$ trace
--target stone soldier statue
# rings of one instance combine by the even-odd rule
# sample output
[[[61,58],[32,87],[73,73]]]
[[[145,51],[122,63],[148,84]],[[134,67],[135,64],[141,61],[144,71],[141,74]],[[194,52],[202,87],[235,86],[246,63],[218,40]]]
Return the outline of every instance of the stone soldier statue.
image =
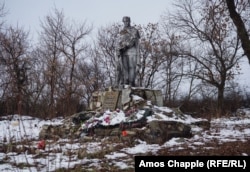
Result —
[[[139,61],[139,43],[140,35],[137,29],[136,28],[131,26],[130,23],[130,17],[126,16],[122,18],[122,20],[124,24],[124,28],[120,31],[116,48],[117,58],[117,72],[116,81],[117,86],[122,85],[126,85],[135,86],[135,81],[137,72],[140,64]]]

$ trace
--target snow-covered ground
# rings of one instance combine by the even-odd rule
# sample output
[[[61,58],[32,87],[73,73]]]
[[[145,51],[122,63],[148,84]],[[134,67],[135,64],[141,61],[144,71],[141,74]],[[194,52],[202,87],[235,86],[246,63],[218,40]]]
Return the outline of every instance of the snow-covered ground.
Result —
[[[197,127],[193,127],[192,130],[194,136],[190,138],[174,138],[161,145],[151,144],[138,140],[137,144],[130,146],[123,144],[122,141],[115,142],[105,139],[97,139],[91,138],[87,141],[63,139],[55,140],[46,140],[46,146],[45,150],[37,149],[37,145],[39,141],[39,134],[41,127],[45,124],[57,125],[62,123],[63,119],[61,118],[50,120],[43,120],[27,116],[22,116],[16,115],[1,117],[0,120],[0,171],[9,172],[18,171],[23,172],[54,171],[57,169],[84,168],[85,170],[90,169],[100,169],[104,167],[107,169],[117,169],[117,171],[124,169],[133,169],[134,161],[133,157],[136,155],[142,155],[149,153],[156,156],[158,151],[168,148],[172,148],[173,151],[182,149],[184,145],[195,148],[213,140],[223,143],[224,142],[232,142],[237,141],[246,142],[250,141],[250,109],[244,109],[245,115],[223,118],[212,119],[210,130],[201,132],[201,128]],[[241,156],[250,156],[248,152],[241,152]],[[194,120],[191,116],[187,116],[186,122]],[[148,117],[148,120],[153,120],[152,117]],[[213,149],[208,147],[207,149]]]

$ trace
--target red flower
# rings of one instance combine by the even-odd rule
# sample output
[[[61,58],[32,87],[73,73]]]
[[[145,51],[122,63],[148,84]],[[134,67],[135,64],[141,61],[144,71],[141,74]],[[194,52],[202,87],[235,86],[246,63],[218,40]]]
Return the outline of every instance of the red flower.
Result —
[[[108,115],[104,120],[105,122],[109,124],[110,122],[110,117]]]
[[[38,142],[37,147],[38,149],[42,149],[45,150],[45,145],[46,147],[45,140],[42,140]]]
[[[127,136],[127,131],[125,130],[123,131],[122,132],[122,136]]]

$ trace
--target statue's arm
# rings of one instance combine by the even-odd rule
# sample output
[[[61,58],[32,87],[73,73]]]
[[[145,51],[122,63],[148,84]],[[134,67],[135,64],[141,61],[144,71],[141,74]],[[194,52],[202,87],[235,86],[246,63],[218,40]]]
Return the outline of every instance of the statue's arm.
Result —
[[[124,35],[123,37],[120,37],[119,42],[117,48],[118,46],[117,50],[118,48],[118,53],[121,54],[128,49],[136,46],[137,43],[140,38],[140,36],[138,30],[134,28],[133,28],[128,32],[124,32],[128,35]]]
[[[130,35],[130,39],[127,46],[130,48],[136,46],[137,43],[140,38],[140,37],[139,33],[137,29],[133,28],[133,30],[131,34]]]

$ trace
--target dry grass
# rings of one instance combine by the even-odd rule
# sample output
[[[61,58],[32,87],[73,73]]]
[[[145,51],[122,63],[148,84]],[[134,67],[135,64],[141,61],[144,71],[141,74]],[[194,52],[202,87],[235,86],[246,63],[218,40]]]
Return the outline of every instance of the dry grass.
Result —
[[[204,143],[204,145],[193,148],[186,146],[182,148],[184,149],[179,149],[173,150],[173,148],[164,149],[159,151],[158,150],[158,155],[167,156],[243,156],[243,153],[246,154],[250,155],[250,140],[249,140],[245,142],[239,141],[229,142],[219,143],[218,140],[213,140],[215,141],[211,142]]]

